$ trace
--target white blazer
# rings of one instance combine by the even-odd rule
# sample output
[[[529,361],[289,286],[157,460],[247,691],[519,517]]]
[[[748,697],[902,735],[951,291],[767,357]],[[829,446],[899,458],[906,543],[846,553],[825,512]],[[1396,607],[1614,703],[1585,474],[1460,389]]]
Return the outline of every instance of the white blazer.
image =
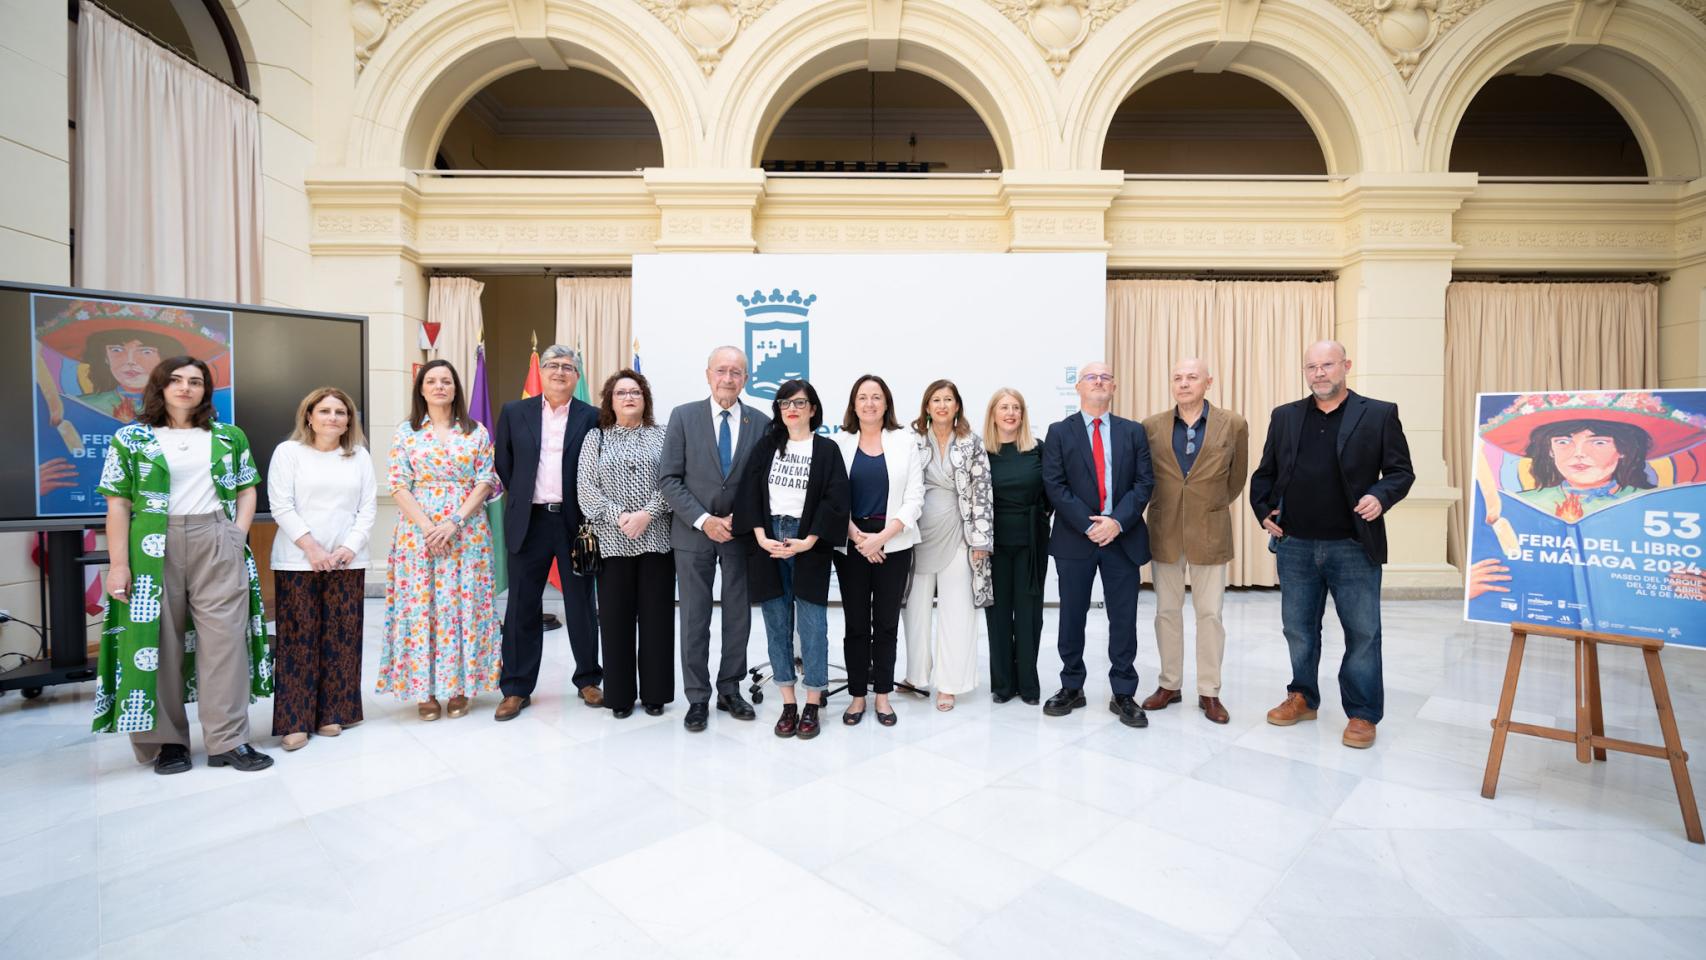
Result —
[[[924,500],[923,466],[916,454],[916,445],[909,430],[903,429],[883,431],[882,438],[885,462],[888,473],[888,494],[885,515],[889,520],[900,520],[904,528],[884,544],[884,553],[888,554],[911,548],[920,542],[918,523]],[[831,436],[842,451],[845,467],[850,474],[859,444],[859,433],[842,431]],[[843,542],[834,549],[847,553],[847,544]]]

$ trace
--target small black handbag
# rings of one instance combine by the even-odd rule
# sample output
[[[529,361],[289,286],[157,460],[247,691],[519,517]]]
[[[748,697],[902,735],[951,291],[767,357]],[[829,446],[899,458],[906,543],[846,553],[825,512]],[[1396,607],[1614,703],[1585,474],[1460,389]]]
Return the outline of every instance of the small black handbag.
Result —
[[[571,546],[570,555],[570,567],[573,574],[587,577],[596,576],[600,570],[602,561],[598,535],[589,522],[583,519]],[[599,429],[598,448],[601,462],[602,452],[603,430]]]

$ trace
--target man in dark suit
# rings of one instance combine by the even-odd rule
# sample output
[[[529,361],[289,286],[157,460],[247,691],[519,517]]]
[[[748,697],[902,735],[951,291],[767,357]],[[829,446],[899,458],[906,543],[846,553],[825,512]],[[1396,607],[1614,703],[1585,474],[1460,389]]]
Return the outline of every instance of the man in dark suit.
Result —
[[[689,706],[683,725],[692,733],[706,729],[711,691],[708,667],[713,582],[720,565],[722,576],[721,656],[716,681],[717,707],[738,720],[753,720],[757,714],[741,694],[752,618],[746,579],[747,551],[734,535],[732,516],[736,492],[750,452],[769,424],[769,416],[739,401],[748,374],[746,354],[735,346],[717,347],[708,358],[706,376],[711,392],[710,398],[681,405],[670,414],[659,469],[659,487],[672,509],[671,536],[678,585],[683,683]]]
[[[1304,353],[1304,372],[1311,396],[1274,408],[1260,464],[1251,479],[1250,502],[1255,515],[1273,539],[1282,594],[1282,620],[1294,673],[1284,702],[1266,715],[1271,724],[1286,726],[1316,718],[1320,700],[1318,681],[1322,622],[1327,597],[1330,593],[1345,632],[1345,651],[1339,670],[1341,702],[1349,720],[1341,741],[1354,749],[1371,747],[1383,710],[1380,592],[1387,547],[1383,515],[1405,497],[1414,481],[1407,444],[1395,404],[1361,396],[1345,388],[1351,363],[1341,343],[1322,340]]]
[[[1150,557],[1143,513],[1154,487],[1149,448],[1142,425],[1109,412],[1116,386],[1109,366],[1099,361],[1083,366],[1076,383],[1081,409],[1050,427],[1044,447],[1042,471],[1045,491],[1055,511],[1049,549],[1059,576],[1060,604],[1058,647],[1062,662],[1061,689],[1043,705],[1047,716],[1064,716],[1085,704],[1084,633],[1094,578],[1100,572],[1109,626],[1110,683],[1113,695],[1108,707],[1129,727],[1146,727],[1147,718],[1136,698],[1136,618],[1141,567]]]
[[[513,720],[528,704],[538,678],[542,649],[542,599],[553,559],[557,562],[562,586],[566,624],[575,661],[574,684],[589,707],[602,704],[594,580],[571,572],[570,550],[582,519],[576,500],[577,469],[583,438],[598,425],[598,409],[572,397],[580,374],[571,348],[553,344],[541,355],[542,396],[505,403],[494,436],[496,470],[506,492],[505,533],[509,559],[509,597],[503,625],[500,689],[504,696],[494,716],[497,721]]]

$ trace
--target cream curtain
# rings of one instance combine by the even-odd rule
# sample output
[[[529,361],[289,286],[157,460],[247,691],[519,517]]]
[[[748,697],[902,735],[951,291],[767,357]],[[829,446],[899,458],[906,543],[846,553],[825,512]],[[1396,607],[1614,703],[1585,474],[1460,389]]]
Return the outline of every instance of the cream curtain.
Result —
[[[1656,387],[1658,383],[1658,290],[1655,284],[1613,283],[1529,283],[1453,282],[1447,287],[1445,344],[1446,354],[1444,457],[1449,477],[1462,493],[1448,525],[1448,562],[1463,566],[1465,527],[1472,495],[1471,456],[1475,395],[1485,393]]]
[[[432,277],[429,282],[427,321],[441,324],[435,348],[429,352],[429,359],[447,359],[455,368],[461,380],[465,394],[471,390],[476,360],[476,350],[482,338],[483,320],[480,297],[486,285],[470,277]]]
[[[1194,356],[1206,360],[1215,379],[1208,401],[1241,413],[1249,423],[1251,470],[1258,463],[1272,408],[1302,396],[1301,355],[1310,343],[1332,337],[1334,326],[1334,285],[1328,282],[1149,280],[1109,280],[1107,354],[1119,383],[1114,412],[1137,420],[1171,406],[1170,371],[1176,360]],[[1266,549],[1266,539],[1249,512],[1247,490],[1233,506],[1235,554],[1227,582],[1235,586],[1271,586],[1278,583],[1273,557]]]
[[[261,296],[261,185],[258,106],[244,96],[85,1],[78,19],[76,277],[78,285],[167,296],[253,303]]]
[[[596,400],[607,377],[632,363],[636,354],[643,354],[640,346],[632,341],[631,305],[632,279],[627,277],[559,277],[557,281],[557,342],[581,350],[587,369],[582,372],[589,394]]]

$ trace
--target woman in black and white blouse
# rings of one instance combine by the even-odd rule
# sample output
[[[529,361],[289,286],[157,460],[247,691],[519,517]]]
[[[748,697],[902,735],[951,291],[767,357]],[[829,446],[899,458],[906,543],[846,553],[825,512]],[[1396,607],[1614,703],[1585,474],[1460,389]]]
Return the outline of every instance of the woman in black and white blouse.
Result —
[[[581,513],[598,537],[602,562],[597,583],[598,609],[605,676],[604,701],[618,719],[630,716],[637,696],[648,714],[658,716],[674,696],[674,571],[670,537],[670,509],[658,486],[658,468],[666,430],[654,421],[652,395],[647,381],[639,372],[623,368],[607,379],[602,390],[598,431],[583,442],[578,467],[577,495]]]

